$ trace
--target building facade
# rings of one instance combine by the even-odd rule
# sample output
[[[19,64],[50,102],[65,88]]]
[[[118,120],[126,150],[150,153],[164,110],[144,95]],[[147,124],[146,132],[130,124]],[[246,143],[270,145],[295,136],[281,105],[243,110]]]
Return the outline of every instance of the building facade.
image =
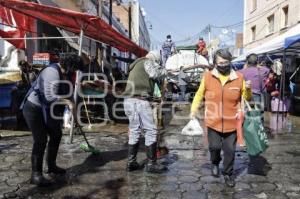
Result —
[[[243,37],[244,37],[243,33],[236,33],[235,40],[235,47],[233,53],[232,53],[234,57],[237,57],[243,54],[244,50],[243,45]]]
[[[246,51],[250,49],[254,48],[284,33],[289,29],[294,26],[300,22],[300,0],[244,0],[244,36],[243,41],[244,47]]]
[[[109,1],[91,0],[36,0],[36,2],[41,4],[63,8],[98,16],[108,23],[110,18],[110,8]],[[147,28],[145,24],[144,18],[141,14],[140,8],[138,2],[132,4],[132,10],[131,14],[132,22],[131,30],[132,34],[132,40],[144,48],[149,49],[150,44],[150,40]],[[37,52],[43,52],[52,48],[54,43],[57,43],[57,46],[61,46],[71,48],[78,50],[79,46],[76,40],[69,39],[63,40],[51,40],[51,42],[44,40],[26,40],[26,51],[27,59],[30,63],[32,60],[32,55]],[[128,4],[124,4],[121,0],[113,0],[112,19],[112,27],[125,37],[129,37],[129,15]],[[6,41],[0,41],[0,54],[2,61],[8,57],[14,57],[10,60],[4,62],[9,66],[4,69],[11,70],[18,70],[18,61],[25,58],[25,53],[20,54],[20,50],[15,49],[10,51],[9,49],[14,47]],[[46,23],[36,20],[36,29],[37,35],[32,35],[29,33],[28,37],[37,36],[66,36],[64,37],[74,36],[73,34],[52,26]],[[91,56],[95,56],[96,43],[85,38],[83,42],[83,52]],[[111,53],[121,57],[128,57],[129,53],[125,52],[121,52],[114,48],[113,47]],[[122,23],[116,10],[122,8],[127,16]],[[106,57],[108,57],[108,51],[103,51]],[[102,47],[108,49],[107,45],[103,44]],[[59,48],[61,50],[68,52],[68,50]],[[6,29],[10,27],[2,27],[2,29]]]
[[[150,50],[151,42],[149,33],[147,23],[143,9],[138,1],[130,1],[126,4],[121,5],[123,6],[118,6],[115,2],[114,6],[113,11],[114,14],[117,18],[130,33],[130,36],[132,40],[133,41],[140,46],[147,50]]]

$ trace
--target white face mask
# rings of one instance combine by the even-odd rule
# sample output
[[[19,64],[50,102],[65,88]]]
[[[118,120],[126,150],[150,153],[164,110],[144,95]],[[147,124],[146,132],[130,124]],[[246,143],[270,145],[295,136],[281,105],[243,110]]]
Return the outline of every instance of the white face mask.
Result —
[[[171,39],[167,39],[167,41],[171,42],[172,40]]]

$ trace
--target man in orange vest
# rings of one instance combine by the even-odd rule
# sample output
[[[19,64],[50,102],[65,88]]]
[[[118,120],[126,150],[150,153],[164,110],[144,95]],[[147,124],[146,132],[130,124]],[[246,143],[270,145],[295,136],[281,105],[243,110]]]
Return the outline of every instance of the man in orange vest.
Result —
[[[221,160],[221,149],[224,153],[223,168],[224,168],[223,173],[226,185],[230,187],[234,187],[235,183],[233,175],[233,170],[237,137],[236,133],[237,121],[237,115],[242,97],[247,100],[251,99],[251,81],[245,81],[242,74],[233,70],[231,66],[232,54],[227,50],[221,49],[216,52],[213,60],[215,67],[212,71],[205,73],[198,90],[195,96],[192,104],[190,117],[195,118],[197,114],[199,106],[203,98],[205,98],[205,123],[208,129],[208,136],[209,150],[210,152],[212,165],[211,169],[213,177],[219,177],[219,164]]]

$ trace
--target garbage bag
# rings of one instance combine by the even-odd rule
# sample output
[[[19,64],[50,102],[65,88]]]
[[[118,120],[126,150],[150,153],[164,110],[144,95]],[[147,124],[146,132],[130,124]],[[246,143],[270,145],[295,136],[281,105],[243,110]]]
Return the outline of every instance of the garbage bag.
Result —
[[[246,116],[244,120],[243,129],[244,138],[247,152],[249,155],[256,156],[260,154],[265,151],[268,147],[268,140],[266,132],[261,119],[261,114],[262,114],[260,110],[251,110],[246,112]]]
[[[185,135],[201,135],[203,134],[203,130],[198,120],[199,119],[193,118],[195,119],[191,119],[188,123],[182,130],[182,134]]]
[[[154,94],[153,92],[154,98],[161,98],[162,94],[161,96],[161,91],[157,83],[155,83],[154,88]]]

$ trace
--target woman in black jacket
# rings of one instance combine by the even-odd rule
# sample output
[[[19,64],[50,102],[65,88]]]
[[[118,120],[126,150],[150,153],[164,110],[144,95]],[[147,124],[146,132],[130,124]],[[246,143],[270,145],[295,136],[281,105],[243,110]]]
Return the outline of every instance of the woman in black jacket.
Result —
[[[61,120],[55,119],[51,113],[51,109],[53,106],[54,114],[55,116],[62,115],[63,111],[62,106],[56,105],[54,104],[58,102],[66,104],[74,111],[73,103],[69,100],[61,97],[66,97],[65,93],[70,93],[66,96],[71,98],[72,93],[68,92],[74,89],[64,89],[66,84],[61,82],[61,80],[68,80],[73,72],[83,65],[81,57],[74,55],[69,55],[62,59],[58,62],[52,63],[41,71],[38,77],[27,94],[24,101],[23,112],[24,117],[28,126],[32,132],[33,138],[33,144],[31,160],[32,164],[32,168],[31,183],[41,186],[49,185],[51,182],[44,177],[42,173],[43,169],[43,159],[46,146],[48,143],[47,154],[48,174],[62,174],[66,173],[66,170],[61,168],[56,165],[56,159],[62,135],[61,124]],[[47,140],[49,135],[49,141]]]

